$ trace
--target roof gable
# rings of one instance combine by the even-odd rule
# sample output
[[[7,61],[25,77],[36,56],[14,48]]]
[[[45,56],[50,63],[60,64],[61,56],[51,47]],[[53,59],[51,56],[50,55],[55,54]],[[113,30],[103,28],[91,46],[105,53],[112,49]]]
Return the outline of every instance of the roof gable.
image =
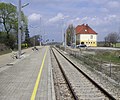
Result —
[[[82,25],[78,25],[75,30],[76,30],[76,34],[97,34],[93,29],[88,26],[88,24],[84,25],[83,23]]]

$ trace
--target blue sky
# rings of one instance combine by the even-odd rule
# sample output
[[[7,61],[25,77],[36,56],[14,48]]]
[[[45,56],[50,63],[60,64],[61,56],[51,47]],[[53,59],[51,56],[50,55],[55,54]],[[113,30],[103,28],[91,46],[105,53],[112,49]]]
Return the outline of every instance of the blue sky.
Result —
[[[73,24],[76,28],[77,25],[82,24],[84,23],[89,25],[94,30],[98,33],[98,40],[104,40],[104,38],[108,33],[115,32],[119,32],[120,28],[120,9],[119,11],[120,5],[120,0],[21,0],[23,5],[27,3],[29,3],[29,5],[22,9],[27,17],[28,17],[28,21],[30,34],[31,36],[35,35],[40,34],[46,39],[52,40],[53,39],[56,41],[61,41],[63,37],[63,33],[69,24]],[[12,3],[17,6],[18,4],[18,0],[0,0],[0,1]]]

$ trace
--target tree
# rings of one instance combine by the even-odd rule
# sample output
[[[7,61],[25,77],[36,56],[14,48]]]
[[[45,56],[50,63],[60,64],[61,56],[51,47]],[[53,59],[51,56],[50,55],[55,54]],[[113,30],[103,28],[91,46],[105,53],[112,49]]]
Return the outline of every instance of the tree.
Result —
[[[5,37],[6,39],[6,34],[4,32],[0,32],[0,43],[4,43]]]
[[[12,29],[14,29],[14,25],[17,23],[17,12],[16,14],[17,10],[16,7],[14,5],[6,3],[0,3],[0,22],[3,26],[3,28],[7,34],[7,37],[9,37],[9,34]]]
[[[0,3],[0,25],[2,29],[0,31],[2,31],[2,34],[5,34],[1,36],[6,36],[4,40],[5,45],[6,45],[11,48],[13,48],[13,46],[14,45],[16,44],[17,40],[18,26],[18,20],[17,7],[12,4],[8,3]],[[22,24],[21,28],[23,34],[26,30],[27,22],[27,17],[23,14],[25,13],[21,12],[21,20],[22,18],[21,22]],[[11,45],[10,46],[10,42],[12,42],[11,44]],[[13,44],[12,46],[12,43],[14,43]]]
[[[118,34],[119,33],[113,32],[109,34],[103,39],[105,39],[105,43],[108,43],[109,45],[110,46],[114,44],[115,44],[115,48],[116,47],[116,43],[119,41],[120,37],[120,35]]]
[[[16,38],[14,34],[10,34],[9,36],[9,40],[7,37],[4,43],[8,46],[13,50],[15,48]]]
[[[14,30],[17,23],[17,8],[13,5],[9,3],[0,3],[0,23],[2,27],[2,31],[3,31],[1,36],[3,37],[4,35],[4,40],[2,42],[9,47],[13,49],[13,47],[16,41],[16,39],[15,35],[11,34]]]
[[[29,33],[28,27],[26,25],[25,35],[25,39],[24,43],[27,43],[29,47],[30,45],[31,47],[31,43]]]
[[[67,29],[66,34],[66,41],[67,45],[70,45],[75,42],[75,35],[74,37],[75,33],[74,32],[74,28],[72,24],[70,24]]]
[[[35,35],[32,37],[30,37],[30,46],[35,46],[39,45],[40,41],[39,43],[39,40],[41,36],[39,35]]]

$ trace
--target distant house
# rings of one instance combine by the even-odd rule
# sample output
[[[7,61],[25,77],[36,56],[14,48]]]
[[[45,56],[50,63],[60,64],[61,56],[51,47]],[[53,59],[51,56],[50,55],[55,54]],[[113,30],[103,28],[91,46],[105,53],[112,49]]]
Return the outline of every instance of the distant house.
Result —
[[[77,46],[79,44],[86,44],[88,46],[97,46],[97,34],[93,29],[88,26],[88,24],[84,25],[86,24],[81,24],[83,25],[79,25],[75,28],[76,34],[76,42]]]

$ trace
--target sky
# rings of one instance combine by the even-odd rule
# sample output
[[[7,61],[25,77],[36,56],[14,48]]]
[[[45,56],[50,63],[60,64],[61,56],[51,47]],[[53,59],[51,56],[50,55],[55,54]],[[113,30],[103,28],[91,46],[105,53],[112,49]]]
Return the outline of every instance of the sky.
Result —
[[[39,34],[42,35],[43,39],[49,39],[51,42],[54,38],[55,41],[60,42],[63,40],[63,34],[69,25],[73,23],[74,27],[78,26],[76,25],[87,24],[94,30],[98,33],[98,41],[100,41],[104,40],[104,37],[108,34],[112,32],[120,32],[120,0],[21,0],[22,5],[29,3],[29,5],[21,9],[28,18],[28,22],[29,32],[30,36],[39,35]],[[18,0],[0,0],[1,2],[5,2],[14,4],[14,5],[18,6]]]

